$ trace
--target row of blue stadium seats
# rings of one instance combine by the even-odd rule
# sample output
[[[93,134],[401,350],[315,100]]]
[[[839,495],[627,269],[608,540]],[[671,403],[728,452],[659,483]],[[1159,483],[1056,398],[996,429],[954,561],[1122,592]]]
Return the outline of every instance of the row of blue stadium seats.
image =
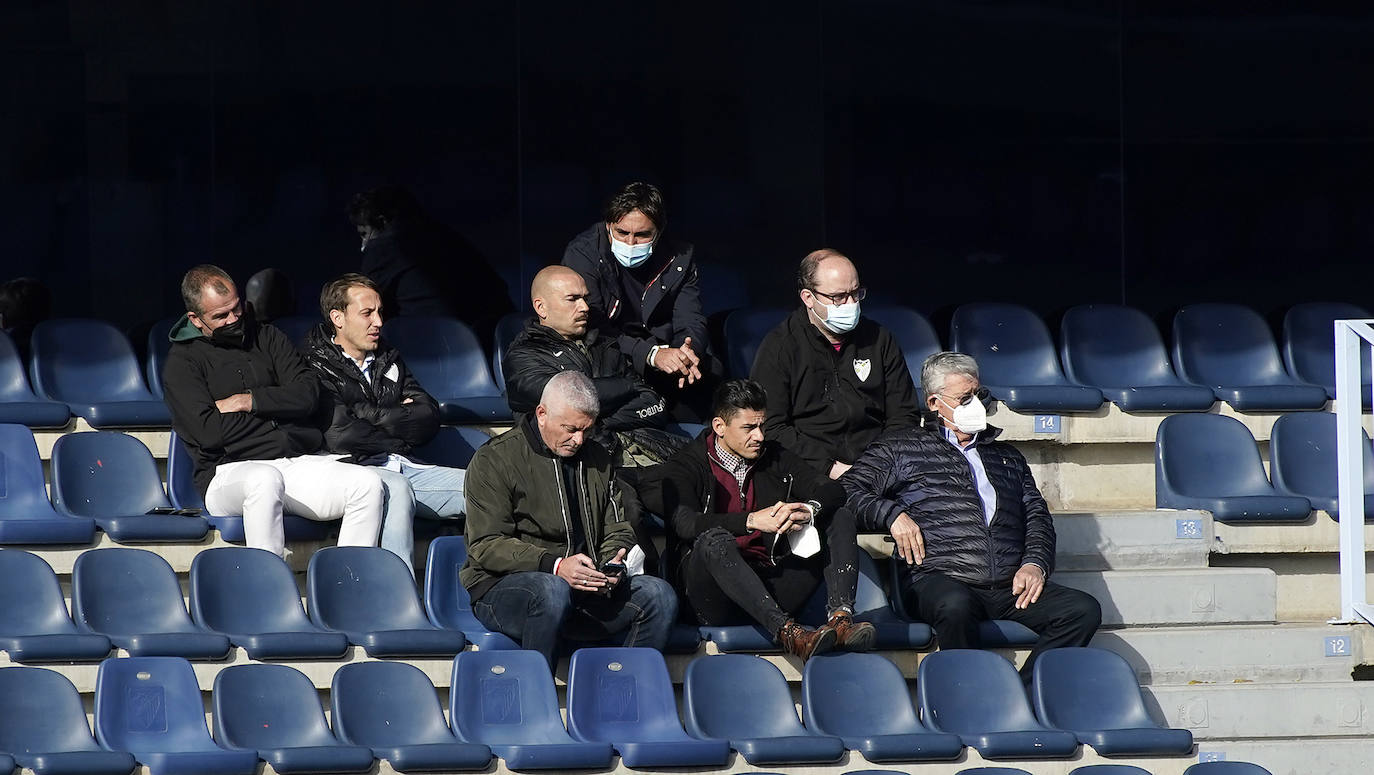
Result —
[[[1302,522],[1317,508],[1337,519],[1337,415],[1327,412],[1285,414],[1274,421],[1269,440],[1269,476],[1265,471],[1256,440],[1246,426],[1234,418],[1212,414],[1178,414],[1164,418],[1157,429],[1155,454],[1156,506],[1160,508],[1207,510],[1217,520],[1229,523],[1274,522]],[[1361,430],[1362,477],[1366,520],[1374,519],[1374,448],[1369,437]]]
[[[214,660],[226,658],[231,646],[242,647],[251,659],[340,658],[352,643],[373,657],[452,656],[471,643],[483,650],[518,649],[508,637],[488,630],[473,616],[469,595],[457,576],[467,554],[464,537],[443,535],[430,543],[423,599],[404,564],[386,549],[332,546],[315,552],[307,568],[308,618],[292,573],[283,560],[262,550],[239,547],[210,548],[195,555],[189,574],[189,613],[174,571],[160,555],[141,549],[106,548],[84,551],[73,564],[70,616],[54,571],[42,558],[21,550],[0,550],[0,574],[8,581],[0,590],[0,645],[15,662],[100,660],[116,646],[135,656],[170,656]],[[861,553],[861,578],[855,616],[877,625],[879,649],[926,649],[936,636],[928,624],[909,621],[890,607],[874,560]],[[721,651],[759,653],[779,650],[770,634],[753,625],[705,627],[679,626],[668,650],[694,653],[703,638],[713,641]],[[1026,645],[1035,641],[1035,633],[1012,622],[995,621],[984,627],[984,642],[990,646]],[[817,624],[825,619],[822,589],[800,617]]]
[[[1184,755],[1194,748],[1190,731],[1162,727],[1149,717],[1131,667],[1116,653],[1090,648],[1051,649],[1039,660],[1028,698],[1018,674],[1006,659],[984,651],[956,650],[933,654],[918,667],[915,707],[905,678],[893,663],[875,654],[830,654],[807,661],[802,681],[802,721],[798,718],[787,681],[776,666],[756,656],[724,655],[700,658],[689,664],[684,678],[681,719],[663,656],[650,648],[596,648],[579,650],[569,664],[565,726],[553,678],[542,656],[532,651],[466,651],[453,658],[447,723],[435,689],[421,670],[403,662],[361,662],[344,665],[333,674],[330,696],[333,730],[325,717],[312,681],[291,666],[256,664],[226,667],[216,675],[212,698],[213,740],[206,728],[197,678],[189,662],[172,656],[104,660],[97,673],[93,740],[76,690],[62,674],[38,667],[0,670],[0,748],[38,775],[125,775],[137,760],[155,775],[253,773],[261,759],[280,773],[366,772],[381,758],[401,772],[485,769],[496,754],[512,769],[608,768],[617,753],[627,768],[723,767],[733,749],[752,765],[834,763],[853,750],[872,762],[954,761],[970,746],[987,759],[1059,759],[1072,757],[1083,743],[1105,756]]]
[[[1201,304],[1186,306],[1175,315],[1171,355],[1152,321],[1141,311],[1120,305],[1083,305],[1070,309],[1062,320],[1058,351],[1045,323],[1031,309],[1013,304],[979,303],[959,306],[951,323],[950,348],[977,356],[991,395],[1018,412],[1095,411],[1106,399],[1131,412],[1199,411],[1220,399],[1243,411],[1317,409],[1335,395],[1332,320],[1370,317],[1366,310],[1346,303],[1296,304],[1285,317],[1281,352],[1264,320],[1254,310],[1235,304]],[[161,321],[149,331],[147,363],[141,368],[126,336],[106,322],[82,319],[61,319],[42,322],[33,332],[28,382],[12,342],[0,335],[0,421],[19,422],[35,427],[62,427],[71,414],[85,418],[93,427],[167,426],[171,421],[161,400],[161,370],[169,345],[166,334],[174,320]],[[490,365],[473,331],[457,320],[441,318],[395,318],[384,325],[385,336],[402,352],[419,380],[440,403],[442,419],[448,424],[508,421],[512,417],[504,399],[501,359],[526,318],[511,314],[498,325]],[[747,375],[762,337],[787,313],[777,309],[743,309],[731,313],[725,323],[727,362],[732,374]],[[908,308],[871,305],[865,313],[893,331],[914,374],[922,359],[943,348],[928,320]],[[316,318],[301,316],[276,321],[300,345]],[[1367,362],[1362,375],[1366,385],[1370,380]]]

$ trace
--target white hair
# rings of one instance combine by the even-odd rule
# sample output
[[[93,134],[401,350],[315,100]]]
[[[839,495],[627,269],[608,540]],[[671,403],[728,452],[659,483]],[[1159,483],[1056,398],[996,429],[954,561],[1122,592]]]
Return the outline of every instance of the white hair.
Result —
[[[944,351],[929,356],[923,363],[921,369],[921,383],[924,394],[929,397],[938,394],[943,390],[946,377],[950,375],[958,375],[967,377],[975,381],[979,380],[979,370],[976,361],[972,356],[962,353]]]
[[[599,403],[594,384],[591,379],[579,371],[565,370],[550,378],[541,394],[540,403],[548,411],[552,411],[554,407],[567,407],[593,418],[599,414]]]

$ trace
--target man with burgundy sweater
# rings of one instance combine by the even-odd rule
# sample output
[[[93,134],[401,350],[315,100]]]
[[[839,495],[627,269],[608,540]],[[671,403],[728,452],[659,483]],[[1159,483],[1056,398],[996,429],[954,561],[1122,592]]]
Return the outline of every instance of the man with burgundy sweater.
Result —
[[[846,508],[843,488],[774,442],[765,441],[763,429],[767,398],[762,386],[752,380],[734,379],[715,390],[712,426],[665,464],[662,493],[669,522],[665,575],[677,589],[685,610],[690,609],[701,625],[728,625],[756,622],[774,635],[784,650],[803,659],[836,648],[855,651],[871,650],[875,636],[873,625],[852,619],[857,583],[857,548],[854,515]],[[822,582],[826,585],[828,623],[816,628],[804,627],[793,618]]]

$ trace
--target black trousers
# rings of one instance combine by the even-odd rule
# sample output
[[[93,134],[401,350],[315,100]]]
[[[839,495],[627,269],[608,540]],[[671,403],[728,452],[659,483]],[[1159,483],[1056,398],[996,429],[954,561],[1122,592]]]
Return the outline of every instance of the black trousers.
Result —
[[[755,622],[774,634],[804,606],[823,581],[827,587],[827,614],[846,607],[852,611],[856,594],[858,551],[853,514],[845,507],[830,514],[821,514],[815,524],[824,535],[821,551],[809,558],[786,555],[771,566],[750,564],[743,557],[733,535],[723,528],[711,528],[697,537],[680,570],[686,601],[701,625],[730,625]]]
[[[1029,681],[1036,659],[1047,649],[1068,646],[1087,646],[1101,622],[1101,608],[1097,600],[1087,593],[1047,581],[1038,601],[1023,609],[1016,609],[1010,583],[989,588],[971,586],[942,575],[933,573],[920,576],[905,586],[902,593],[906,609],[935,628],[941,648],[979,648],[978,625],[982,620],[999,619],[1015,621],[1036,632],[1039,637],[1021,671],[1023,679]]]

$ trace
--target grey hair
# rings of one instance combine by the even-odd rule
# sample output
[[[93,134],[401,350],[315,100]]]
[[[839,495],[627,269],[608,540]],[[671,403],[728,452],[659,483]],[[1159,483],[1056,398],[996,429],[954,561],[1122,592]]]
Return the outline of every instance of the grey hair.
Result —
[[[540,404],[550,411],[555,406],[565,406],[593,418],[597,417],[599,412],[599,401],[594,384],[590,378],[581,372],[572,370],[565,370],[555,375],[547,382],[541,395]]]
[[[971,356],[963,353],[945,351],[933,354],[924,361],[921,368],[921,384],[923,392],[927,397],[938,394],[943,389],[945,378],[950,375],[961,375],[975,380],[979,380],[979,369],[975,359]]]

